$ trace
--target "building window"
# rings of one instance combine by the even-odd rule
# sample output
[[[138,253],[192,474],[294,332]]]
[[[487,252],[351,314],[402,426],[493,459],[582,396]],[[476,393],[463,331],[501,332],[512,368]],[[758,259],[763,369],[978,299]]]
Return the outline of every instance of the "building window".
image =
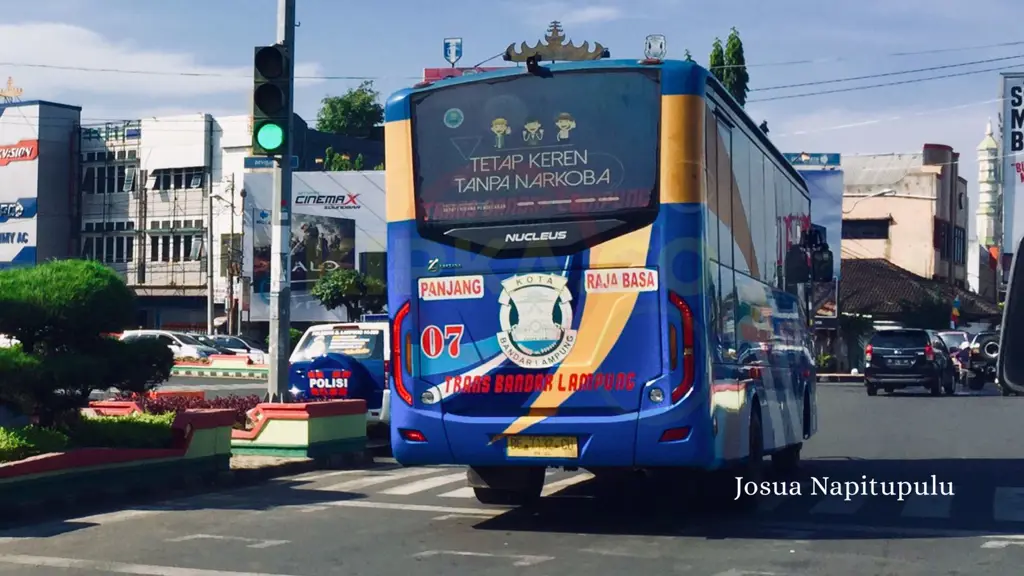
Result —
[[[842,222],[842,239],[859,240],[889,239],[889,232],[891,220],[887,218],[885,219],[866,219],[850,220],[844,219]]]
[[[134,262],[134,236],[123,233],[116,233],[107,235],[91,234],[83,236],[82,241],[81,257],[85,259],[92,259],[108,264]]]
[[[967,248],[967,244],[966,239],[967,235],[966,230],[962,227],[958,226],[954,228],[953,239],[954,244],[953,249],[953,259],[955,264],[961,265],[966,264]]]
[[[202,259],[202,236],[187,233],[181,234],[175,233],[168,235],[150,235],[150,262],[156,262],[160,261],[165,262],[198,261]]]
[[[153,170],[150,174],[149,183],[149,190],[165,190],[198,189],[202,189],[205,176],[205,169],[202,167],[188,167],[184,168],[164,169]]]

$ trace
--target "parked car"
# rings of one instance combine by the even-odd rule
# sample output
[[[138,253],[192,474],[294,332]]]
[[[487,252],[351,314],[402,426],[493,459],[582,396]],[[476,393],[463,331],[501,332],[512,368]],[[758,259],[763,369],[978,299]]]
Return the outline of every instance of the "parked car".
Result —
[[[243,337],[227,335],[211,335],[210,337],[219,347],[231,350],[236,353],[242,355],[247,355],[253,364],[267,364],[267,354],[266,350],[256,344],[255,342]]]
[[[188,335],[183,333],[163,330],[128,330],[121,334],[120,340],[125,341],[136,339],[155,339],[165,343],[172,351],[176,359],[191,358],[203,359],[219,352],[215,349],[207,346]]]
[[[237,352],[219,344],[213,337],[203,334],[190,333],[188,335],[197,340],[202,344],[213,349],[217,350],[217,354],[224,355],[237,355]]]
[[[356,323],[315,325],[310,327],[299,341],[290,358],[290,381],[292,394],[298,399],[321,397],[357,398],[366,400],[368,413],[368,425],[372,428],[387,427],[389,420],[390,393],[387,376],[390,358],[390,335],[388,322],[361,322]]]
[[[867,394],[874,397],[880,388],[890,394],[894,391],[912,387],[922,387],[930,391],[933,396],[940,396],[944,392],[950,396],[956,392],[955,369],[948,349],[936,331],[919,329],[891,329],[874,333],[865,349],[865,383]]]
[[[968,385],[973,390],[982,390],[986,384],[996,381],[997,364],[1000,347],[1000,336],[998,331],[986,331],[976,334],[970,343],[970,350],[968,366]]]

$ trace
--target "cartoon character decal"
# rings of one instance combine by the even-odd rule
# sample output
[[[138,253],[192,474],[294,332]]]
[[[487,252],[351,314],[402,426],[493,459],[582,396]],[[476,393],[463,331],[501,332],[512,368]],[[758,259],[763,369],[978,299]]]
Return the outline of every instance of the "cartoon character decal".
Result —
[[[536,145],[540,144],[544,136],[544,130],[540,121],[532,119],[525,123],[524,128],[522,133],[523,139],[528,145]]]
[[[554,123],[558,130],[556,137],[556,140],[560,142],[569,140],[570,136],[570,131],[576,128],[576,120],[568,113],[563,112],[557,116]]]
[[[497,149],[502,149],[505,145],[505,136],[512,134],[506,118],[496,118],[492,121],[490,131],[495,134],[495,142],[494,147]]]

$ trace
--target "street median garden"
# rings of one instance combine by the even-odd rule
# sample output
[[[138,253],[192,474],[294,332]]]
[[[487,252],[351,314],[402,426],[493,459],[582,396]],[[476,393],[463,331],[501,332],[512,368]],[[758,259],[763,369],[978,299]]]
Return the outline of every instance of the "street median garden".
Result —
[[[233,437],[241,437],[251,449],[266,428],[276,430],[275,441],[291,442],[291,456],[324,461],[331,453],[301,453],[297,448],[303,441],[351,453],[365,446],[365,404],[361,401],[334,401],[335,407],[280,410],[252,395],[207,399],[200,394],[161,395],[156,388],[170,376],[175,361],[169,348],[154,340],[120,341],[109,336],[131,326],[136,317],[135,295],[113,271],[94,261],[66,260],[0,271],[0,330],[13,344],[0,350],[0,519],[30,510],[51,508],[138,492],[161,493],[170,488],[214,484],[230,475]],[[115,401],[89,402],[93,391],[113,389],[120,391]],[[305,432],[293,426],[268,426],[267,416],[291,421],[305,418]],[[340,416],[363,421],[361,433],[352,422],[338,420]]]

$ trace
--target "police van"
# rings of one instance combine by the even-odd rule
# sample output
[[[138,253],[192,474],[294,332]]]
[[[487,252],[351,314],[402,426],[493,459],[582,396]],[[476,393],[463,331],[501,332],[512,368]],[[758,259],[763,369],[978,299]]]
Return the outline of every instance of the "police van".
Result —
[[[368,425],[372,427],[386,427],[389,422],[389,408],[390,394],[387,377],[390,357],[390,342],[389,323],[386,315],[364,315],[361,322],[314,325],[307,330],[296,346],[290,358],[290,391],[297,401],[325,399],[362,399],[366,401],[368,413]]]

